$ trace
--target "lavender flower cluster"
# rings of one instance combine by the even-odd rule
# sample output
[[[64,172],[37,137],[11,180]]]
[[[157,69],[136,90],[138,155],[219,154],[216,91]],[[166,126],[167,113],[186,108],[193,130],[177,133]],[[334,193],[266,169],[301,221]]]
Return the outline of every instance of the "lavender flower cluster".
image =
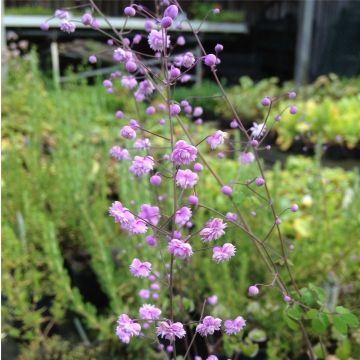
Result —
[[[193,107],[188,98],[178,102],[171,99],[170,89],[177,84],[191,80],[191,72],[200,61],[209,68],[222,91],[222,86],[216,74],[217,66],[221,63],[220,54],[224,48],[222,44],[216,44],[213,53],[207,53],[199,41],[203,55],[197,56],[190,51],[180,52],[176,51],[187,43],[184,36],[173,37],[174,33],[168,34],[171,28],[181,29],[185,14],[178,3],[161,0],[156,15],[138,3],[127,7],[123,11],[126,17],[145,16],[144,30],[147,34],[147,44],[153,53],[150,57],[158,60],[160,66],[155,70],[147,66],[143,59],[145,55],[135,49],[143,40],[143,35],[137,33],[130,39],[114,28],[108,42],[115,62],[122,65],[123,72],[117,71],[102,83],[109,95],[115,93],[117,84],[130,91],[135,103],[146,103],[145,117],[149,120],[141,124],[139,112],[136,120],[121,110],[116,111],[115,117],[124,123],[119,133],[125,144],[131,144],[125,147],[117,145],[110,149],[110,156],[117,161],[129,162],[128,171],[135,178],[148,178],[150,188],[159,188],[168,181],[173,188],[173,213],[167,214],[161,204],[164,196],[157,196],[157,204],[142,203],[137,210],[116,200],[109,208],[109,214],[128,236],[141,235],[150,247],[163,246],[170,259],[164,269],[155,269],[149,259],[134,258],[128,266],[133,277],[149,279],[149,289],[140,289],[139,296],[145,303],[138,309],[138,319],[122,313],[117,320],[116,334],[123,343],[129,343],[132,337],[144,336],[147,331],[157,340],[159,349],[165,349],[160,339],[169,341],[166,351],[176,354],[175,340],[187,336],[188,324],[174,320],[173,290],[176,285],[174,261],[185,263],[196,254],[195,245],[218,243],[211,248],[214,265],[227,261],[236,255],[236,246],[228,242],[220,245],[219,240],[225,235],[229,225],[235,226],[248,235],[254,242],[263,259],[268,266],[273,279],[271,286],[276,285],[286,302],[292,301],[289,290],[281,278],[276,266],[270,263],[265,251],[267,245],[255,236],[234,200],[235,184],[225,184],[211,167],[200,150],[200,144],[205,142],[208,153],[222,147],[229,140],[229,134],[221,129],[211,133],[197,145],[181,119],[185,115],[197,125],[202,125],[203,108],[199,106]],[[269,150],[269,146],[262,147],[263,141],[271,129],[269,114],[275,98],[265,97],[261,100],[261,105],[270,109],[264,123],[256,123],[247,131],[236,113],[230,123],[230,128],[239,130],[245,139],[239,157],[240,167],[257,162],[260,172],[259,176],[243,185],[250,188],[253,183],[257,187],[265,187],[269,197],[267,185],[258,155],[258,151]],[[202,202],[197,188],[204,166],[216,178],[220,191],[235,211],[222,214]],[[224,320],[204,313],[205,305],[194,333],[205,337],[223,329],[226,335],[239,334],[247,324],[240,314],[233,319]],[[70,33],[75,32],[76,26],[67,10],[57,10],[53,17],[60,20],[59,26],[61,30]],[[194,230],[192,219],[199,207],[214,213],[198,232]],[[85,13],[81,19],[83,25],[96,29],[101,28],[93,13],[99,10],[94,2],[90,1],[92,13]],[[155,116],[161,117],[158,123],[169,128],[169,138],[153,132],[146,125],[152,123]],[[161,283],[169,294],[170,310],[153,305],[149,300],[157,301],[162,288]],[[280,233],[280,214],[275,213],[270,196],[269,203],[274,214],[274,224],[270,232],[276,227]],[[162,148],[171,150],[162,154],[152,144],[152,138],[165,143]],[[249,285],[248,296],[259,295],[259,287],[268,285]],[[150,103],[154,92],[164,101],[155,106]],[[212,295],[204,301],[209,305],[217,304],[217,295]],[[175,122],[183,129],[183,135],[174,132]],[[44,30],[49,30],[49,19],[39,26]],[[89,57],[89,63],[95,64],[98,58],[94,54]],[[295,106],[290,106],[289,113],[294,115],[297,111]],[[297,211],[299,206],[294,204],[286,210]],[[274,123],[280,121],[282,113],[274,117]],[[216,154],[219,160],[226,155],[221,151]],[[295,99],[296,93],[285,94],[290,99]],[[197,32],[192,28],[194,36],[198,40]],[[217,359],[214,354],[207,359]],[[215,15],[220,10],[214,8]]]

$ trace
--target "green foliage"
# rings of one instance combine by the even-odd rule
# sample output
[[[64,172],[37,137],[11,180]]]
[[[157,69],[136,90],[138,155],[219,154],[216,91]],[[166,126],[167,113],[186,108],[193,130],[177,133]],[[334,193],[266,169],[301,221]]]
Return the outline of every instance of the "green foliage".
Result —
[[[137,292],[142,282],[129,276],[128,265],[132,257],[151,258],[155,268],[162,262],[157,249],[143,246],[143,238],[130,239],[106,216],[106,209],[114,198],[127,203],[154,202],[145,180],[133,181],[127,176],[127,165],[109,160],[108,149],[116,143],[119,123],[112,114],[119,109],[132,114],[136,111],[126,92],[121,92],[115,97],[105,95],[103,87],[72,83],[58,91],[47,88],[36,71],[36,62],[13,65],[3,102],[3,182],[2,272],[3,290],[3,333],[8,337],[21,340],[21,357],[52,359],[51,352],[66,360],[70,348],[74,351],[72,359],[81,358],[88,348],[88,358],[114,358],[117,351],[130,360],[142,357],[144,349],[151,351],[151,344],[142,339],[133,341],[126,350],[119,345],[113,332],[118,313],[132,311],[138,304]],[[289,157],[282,168],[279,164],[266,171],[268,184],[274,195],[274,202],[278,211],[297,201],[301,210],[296,214],[285,212],[282,216],[282,228],[286,243],[295,245],[288,258],[302,295],[290,294],[295,302],[288,306],[282,300],[282,294],[266,287],[255,300],[247,297],[247,285],[256,282],[268,283],[272,281],[267,274],[249,237],[235,228],[228,227],[224,241],[236,244],[238,254],[230,262],[216,265],[211,260],[211,250],[202,251],[203,256],[196,256],[183,271],[177,290],[185,296],[175,296],[175,312],[180,315],[182,307],[187,310],[187,320],[193,320],[189,314],[201,307],[206,296],[216,293],[220,302],[210,310],[214,316],[231,319],[240,314],[247,319],[247,330],[236,337],[224,337],[224,348],[229,354],[240,349],[249,356],[256,353],[259,343],[266,339],[269,359],[283,358],[290,353],[298,355],[303,351],[297,321],[302,319],[316,341],[319,335],[328,343],[337,340],[341,354],[354,354],[354,333],[358,324],[357,315],[346,309],[354,309],[360,292],[358,277],[358,263],[354,257],[358,238],[359,216],[359,177],[356,171],[347,172],[339,168],[321,168],[319,161],[301,157]],[[249,222],[250,227],[259,238],[264,238],[273,221],[260,199],[253,197],[245,187],[236,184],[234,198]],[[216,161],[204,143],[200,147],[211,165],[225,182],[235,181],[241,183],[256,175],[255,165],[234,166],[234,160]],[[228,212],[228,205],[217,184],[205,169],[200,179],[201,199],[221,212]],[[86,298],[86,293],[74,281],[74,274],[91,271],[109,303],[101,308]],[[89,339],[97,346],[86,348],[77,344],[79,336],[74,326],[67,341],[55,336],[48,338],[45,329],[52,324],[61,327],[75,319],[79,318]],[[187,124],[196,142],[213,130],[210,125],[198,127]],[[194,225],[198,230],[208,219],[211,213],[199,208]],[[270,236],[266,242],[273,251],[279,252],[280,246],[276,236]],[[278,263],[280,274],[289,281],[279,256]],[[344,284],[354,283],[352,293],[341,290]],[[162,132],[163,127],[154,124],[153,131]],[[256,207],[258,216],[252,218],[250,213]],[[166,306],[167,296],[162,295],[161,302]],[[337,289],[337,297],[333,297],[333,289]]]

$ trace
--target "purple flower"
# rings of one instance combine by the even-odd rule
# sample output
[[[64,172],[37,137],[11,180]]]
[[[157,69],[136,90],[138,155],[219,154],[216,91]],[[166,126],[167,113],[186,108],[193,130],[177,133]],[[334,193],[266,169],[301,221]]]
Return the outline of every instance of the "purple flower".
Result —
[[[140,298],[145,300],[150,298],[150,291],[146,289],[141,289],[138,294]]]
[[[200,163],[196,163],[195,165],[194,163],[194,168],[193,168],[195,172],[201,172],[203,169],[203,165]]]
[[[147,80],[144,80],[139,83],[139,92],[145,95],[151,95],[155,89],[152,83]]]
[[[126,208],[122,206],[121,202],[117,201],[115,201],[109,209],[109,215],[111,216],[115,219],[115,223],[119,223],[123,225],[125,225],[134,221],[134,215]]]
[[[120,134],[123,138],[131,140],[136,138],[136,134],[135,130],[131,127],[127,125],[120,130]]]
[[[239,159],[240,164],[244,165],[252,163],[255,159],[255,157],[253,153],[251,152],[244,152],[240,154]]]
[[[131,72],[135,72],[137,69],[137,64],[133,61],[128,61],[127,63],[126,61],[125,67],[127,71]]]
[[[46,21],[43,22],[39,24],[41,25],[39,26],[42,31],[47,31],[49,28],[49,23]]]
[[[130,160],[131,158],[127,149],[124,149],[118,146],[113,146],[110,151],[110,155],[117,160]]]
[[[128,224],[121,226],[130,233],[133,234],[145,234],[148,229],[146,224],[143,220],[139,219],[136,219]]]
[[[195,59],[194,55],[190,52],[186,52],[182,57],[181,62],[181,66],[184,66],[186,68],[190,68],[194,65],[195,61]]]
[[[61,9],[57,9],[54,14],[54,17],[58,17],[57,18],[62,20],[67,19],[71,16],[70,15],[68,11]]]
[[[133,39],[133,44],[138,44],[140,43],[142,39],[142,35],[140,34],[136,34]]]
[[[170,321],[163,321],[158,324],[156,331],[157,335],[170,341],[174,341],[176,337],[179,338],[183,338],[186,334],[182,323],[178,322],[174,323]]]
[[[84,25],[91,25],[91,24],[93,20],[93,18],[91,14],[90,13],[86,13],[82,16],[81,21]]]
[[[198,182],[198,175],[187,168],[186,170],[178,170],[176,176],[176,185],[184,189],[191,188]]]
[[[161,313],[161,310],[153,305],[149,304],[145,304],[141,306],[139,310],[139,315],[140,319],[145,320],[156,320],[160,317]]]
[[[190,195],[188,199],[190,205],[196,206],[197,205],[199,201],[197,196],[193,195]]]
[[[64,32],[70,33],[75,32],[76,28],[75,24],[66,20],[62,20],[60,24],[60,30]]]
[[[164,12],[164,16],[171,17],[169,18],[175,19],[178,14],[178,9],[176,5],[171,5],[167,7]]]
[[[226,218],[230,221],[234,221],[233,222],[237,221],[237,215],[235,213],[229,212],[226,214]]]
[[[154,236],[150,235],[151,236],[147,236],[145,239],[146,243],[150,246],[156,246],[157,242],[156,238]]]
[[[250,286],[248,290],[248,292],[249,296],[255,296],[259,294],[259,290],[257,286],[253,285],[254,286]]]
[[[180,46],[184,46],[186,43],[186,41],[184,37],[183,36],[179,36],[177,39],[176,44]]]
[[[217,57],[213,54],[209,54],[204,57],[204,61],[205,65],[209,66],[210,67],[215,65],[217,61]]]
[[[147,138],[143,139],[140,139],[136,140],[133,146],[134,149],[141,150],[145,150],[150,148],[151,146],[150,140]]]
[[[290,206],[290,210],[293,212],[297,212],[299,210],[299,206],[297,204],[293,204]]]
[[[216,247],[213,248],[213,260],[218,263],[223,262],[228,260],[233,256],[235,255],[236,250],[235,246],[229,243],[227,243],[222,246]]]
[[[171,155],[171,159],[174,163],[176,165],[187,165],[194,161],[196,161],[195,160],[197,156],[197,148],[187,143],[183,140],[180,140],[176,142],[174,149]]]
[[[295,93],[297,92],[289,92],[288,94],[288,98],[291,99],[295,99],[297,94]]]
[[[116,334],[123,343],[129,343],[131,337],[140,335],[141,328],[140,324],[137,323],[133,320],[127,315],[125,314],[121,314],[123,315],[120,315],[117,321]]]
[[[160,23],[162,28],[166,28],[164,29],[171,27],[171,26],[173,22],[172,18],[168,16],[163,17]]]
[[[224,48],[222,44],[218,44],[215,46],[215,50],[217,53],[223,51]]]
[[[215,295],[211,295],[213,296],[209,296],[207,300],[208,304],[212,305],[216,305],[218,301],[218,297]]]
[[[196,117],[200,117],[203,113],[203,108],[200,106],[198,106],[194,108],[193,116]]]
[[[178,115],[181,111],[181,107],[177,104],[171,104],[170,107],[170,111],[169,111],[171,116],[173,116]]]
[[[222,221],[224,220],[217,218],[213,218],[215,219],[210,220],[206,225],[200,232],[200,236],[203,241],[207,242],[211,241],[216,240],[226,233],[225,232],[224,230],[227,226],[228,225]]]
[[[265,97],[261,100],[261,104],[264,106],[269,106],[272,102],[271,98],[269,97]]]
[[[144,175],[148,173],[152,170],[153,170],[154,162],[153,157],[149,156],[139,157],[141,156],[135,156],[131,166],[130,165],[129,171],[139,177]]]
[[[148,115],[152,115],[156,113],[156,108],[154,106],[150,106],[146,108],[146,112]]]
[[[265,180],[263,178],[259,177],[258,176],[255,180],[256,187],[257,186],[259,187],[264,185],[265,184]]]
[[[146,204],[142,204],[141,206],[141,210],[139,214],[139,217],[145,220],[149,223],[156,226],[158,223],[160,219],[160,211],[158,207],[157,206],[153,206]]]
[[[226,334],[230,335],[233,334],[240,332],[245,326],[246,325],[246,321],[240,316],[239,315],[236,319],[232,320],[227,320],[224,322],[225,330]]]
[[[135,7],[127,6],[129,7],[125,7],[124,12],[125,15],[129,17],[131,17],[135,16],[136,12],[134,8]]]
[[[159,186],[161,184],[162,180],[160,176],[158,175],[154,175],[150,177],[150,183],[155,186]]]
[[[89,56],[89,59],[88,59],[91,64],[95,64],[97,61],[97,59],[95,55],[93,55]]]
[[[155,51],[162,51],[170,46],[170,36],[166,34],[166,43],[164,46],[164,37],[162,31],[152,30],[151,31],[148,37],[148,41],[150,48],[154,50]]]
[[[144,27],[146,32],[150,32],[152,30],[153,24],[152,20],[150,19],[146,19],[145,24],[145,26]]]
[[[202,321],[201,323],[197,325],[196,330],[196,332],[205,337],[205,336],[214,334],[214,332],[220,330],[222,320],[219,318],[215,318],[211,316],[206,316]]]
[[[233,190],[230,186],[224,185],[223,187],[222,185],[221,191],[224,195],[229,196],[232,194]]]
[[[175,216],[175,223],[181,226],[183,226],[191,219],[192,213],[191,209],[185,206],[176,211]]]
[[[130,75],[126,75],[128,76],[122,76],[121,81],[122,86],[127,89],[132,89],[137,86],[137,81],[134,76]]]
[[[193,255],[193,253],[191,245],[181,240],[177,239],[173,239],[169,242],[168,247],[168,249],[169,253],[177,257],[184,259]]]
[[[130,270],[132,274],[136,277],[141,277],[145,278],[149,276],[151,272],[151,263],[147,262],[141,262],[139,259],[135,258],[132,262],[130,266]]]
[[[291,106],[289,111],[291,115],[292,114],[293,115],[297,113],[297,107],[295,106]]]

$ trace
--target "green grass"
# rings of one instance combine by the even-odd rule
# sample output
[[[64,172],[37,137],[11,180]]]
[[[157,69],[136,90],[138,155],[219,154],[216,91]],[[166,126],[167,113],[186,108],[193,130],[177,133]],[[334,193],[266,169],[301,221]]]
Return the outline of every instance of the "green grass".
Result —
[[[128,177],[127,166],[112,161],[108,155],[109,148],[119,142],[118,133],[122,121],[114,118],[114,111],[121,109],[136,118],[134,105],[126,91],[109,97],[100,85],[90,86],[73,83],[58,91],[46,86],[36,69],[36,63],[24,64],[15,63],[10,71],[3,103],[2,145],[3,195],[2,243],[3,319],[3,334],[19,341],[23,359],[35,359],[55,353],[67,360],[69,346],[77,348],[73,359],[83,359],[84,349],[78,346],[79,338],[73,325],[65,341],[64,332],[58,331],[59,337],[52,337],[50,342],[45,338],[43,330],[50,322],[60,329],[78,317],[94,346],[90,348],[95,359],[123,357],[137,360],[145,350],[150,355],[150,342],[135,339],[127,349],[120,345],[114,335],[114,323],[119,313],[128,312],[133,315],[139,302],[136,292],[147,284],[130,276],[128,265],[133,257],[151,259],[155,268],[160,268],[161,261],[157,256],[159,250],[146,247],[143,237],[130,238],[120,230],[105,213],[115,197],[128,205],[132,199],[136,204],[154,202],[145,180],[133,181]],[[335,282],[340,294],[337,302],[355,309],[359,293],[357,249],[359,220],[359,177],[356,171],[346,172],[339,168],[321,168],[319,161],[300,157],[289,157],[284,169],[278,164],[267,172],[276,207],[281,209],[296,201],[302,206],[298,214],[287,213],[282,216],[282,228],[287,243],[296,246],[289,257],[300,288],[311,282],[326,289]],[[215,293],[219,295],[219,304],[211,312],[224,318],[242,314],[248,321],[248,329],[263,329],[270,340],[268,347],[269,359],[285,358],[285,354],[299,355],[302,350],[301,334],[288,328],[283,315],[285,306],[276,290],[265,291],[258,299],[249,301],[245,291],[250,283],[270,281],[249,239],[234,228],[229,228],[223,241],[237,244],[237,255],[227,264],[215,265],[211,260],[210,251],[194,257],[182,274],[177,290],[184,295],[175,299],[187,309],[199,308],[205,296]],[[256,219],[249,215],[251,210],[262,205],[239,185],[234,197],[257,235],[263,238],[272,221],[267,208],[259,209]],[[84,293],[70,280],[69,263],[73,273],[92,270],[110,304],[104,308],[99,308],[84,299]],[[204,170],[199,187],[202,201],[224,213],[229,206],[213,178]],[[257,175],[254,166],[238,168],[232,160],[218,161],[208,153],[208,160],[227,182],[237,178],[240,182]],[[347,340],[354,358],[359,357],[359,350],[354,341],[332,335],[329,331],[323,338],[327,345],[334,339],[343,347]],[[202,129],[198,127],[190,128],[194,137],[200,139],[213,128],[207,125]],[[226,339],[224,346],[229,354],[239,346],[239,339]],[[210,214],[199,210],[194,224],[198,228],[209,218]],[[160,300],[165,309],[168,300],[164,290]],[[270,237],[269,244],[279,250],[276,238]],[[353,291],[345,291],[345,285],[352,283]],[[41,306],[45,298],[51,298],[51,302]],[[314,334],[311,339],[316,343],[318,338]],[[153,129],[161,131],[157,124]]]

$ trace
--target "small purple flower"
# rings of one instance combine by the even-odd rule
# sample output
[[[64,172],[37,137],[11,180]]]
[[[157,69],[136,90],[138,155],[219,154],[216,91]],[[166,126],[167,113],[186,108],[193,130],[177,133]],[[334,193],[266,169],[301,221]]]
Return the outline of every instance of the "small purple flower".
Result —
[[[297,107],[295,106],[291,106],[289,111],[291,115],[292,114],[293,115],[297,113]]]
[[[228,260],[233,256],[235,255],[236,250],[235,246],[230,243],[226,243],[222,246],[216,247],[213,248],[213,254],[212,259],[216,262],[218,263],[223,262]]]
[[[176,41],[176,44],[180,46],[184,46],[186,43],[186,41],[184,37],[183,36],[179,36]]]
[[[62,20],[67,19],[69,19],[70,15],[68,11],[61,9],[57,9],[54,14],[54,18],[55,17]]]
[[[112,88],[113,85],[111,81],[107,79],[106,78],[103,82],[103,86],[106,88]]]
[[[297,204],[293,204],[290,206],[290,210],[293,212],[297,212],[299,210],[299,206]]]
[[[169,75],[170,79],[174,79],[178,78],[181,74],[181,73],[180,69],[177,68],[172,66],[169,72]]]
[[[135,7],[129,6],[127,7],[125,7],[124,12],[125,15],[129,17],[131,17],[135,16],[136,12],[134,8]]]
[[[213,306],[217,304],[218,300],[218,297],[215,295],[211,295],[213,296],[209,296],[207,300],[208,304],[213,305]]]
[[[288,98],[291,99],[295,99],[297,95],[296,92],[289,92],[288,94]]]
[[[164,37],[161,31],[153,30],[152,29],[148,37],[148,41],[150,48],[154,50],[155,51],[162,51],[170,46],[170,37],[168,34],[166,37],[166,44],[164,44]]]
[[[140,324],[137,323],[133,320],[127,315],[125,314],[121,314],[123,315],[120,315],[117,321],[116,334],[123,343],[129,343],[131,337],[140,335],[141,328]]]
[[[145,220],[149,223],[155,226],[157,225],[160,219],[160,211],[158,207],[156,206],[152,206],[148,204],[143,204],[142,203],[141,208],[139,215],[140,218]]]
[[[91,64],[95,64],[97,61],[97,57],[94,55],[89,56],[89,59],[88,59]]]
[[[219,331],[220,329],[222,320],[219,318],[215,318],[211,316],[206,316],[202,321],[202,322],[197,325],[196,330],[197,333],[204,337],[208,335],[213,335],[215,331]]]
[[[237,215],[235,213],[229,212],[226,214],[226,218],[230,221],[234,221],[233,222],[237,221]]]
[[[139,259],[135,258],[132,262],[130,266],[130,270],[132,274],[136,277],[141,277],[145,278],[149,276],[151,272],[151,263],[147,262],[141,262]]]
[[[139,177],[140,177],[148,173],[152,170],[153,170],[154,162],[153,157],[149,156],[139,157],[141,156],[135,156],[135,157],[129,169],[130,172]]]
[[[200,163],[195,163],[193,168],[195,172],[202,172],[203,170],[203,165]]]
[[[232,194],[233,190],[230,186],[226,185],[224,185],[223,187],[222,185],[221,191],[224,195],[229,196]]]
[[[110,155],[117,160],[130,160],[131,158],[129,153],[127,149],[124,149],[118,146],[113,146],[110,151]]]
[[[259,187],[264,185],[265,184],[265,180],[263,178],[259,177],[258,176],[255,180],[256,187],[257,186]]]
[[[192,213],[191,209],[185,206],[176,211],[175,216],[175,223],[181,226],[183,226],[191,219]]]
[[[216,240],[226,233],[225,232],[224,230],[227,226],[227,224],[223,222],[223,220],[218,218],[214,218],[208,222],[204,228],[200,231],[200,235],[201,239],[205,242]]]
[[[164,16],[169,17],[172,19],[175,19],[178,14],[178,9],[176,5],[171,5],[167,7],[164,12]]]
[[[183,170],[181,170],[181,169],[177,171],[176,178],[176,185],[184,189],[191,188],[197,184],[198,180],[198,175],[190,170],[189,169]]]
[[[181,111],[181,107],[177,104],[171,104],[170,107],[170,115],[173,116],[178,115]]]
[[[60,29],[61,31],[69,33],[69,34],[75,32],[76,28],[75,24],[67,20],[62,20],[60,24]]]
[[[226,320],[224,323],[225,331],[227,335],[235,334],[241,331],[246,325],[246,321],[240,316],[239,315],[236,319],[232,320]]]
[[[154,106],[150,106],[146,108],[146,112],[148,115],[152,115],[156,113],[156,108]]]
[[[170,27],[171,27],[171,26],[173,22],[172,18],[168,16],[163,17],[160,23],[162,28],[166,29]]]
[[[261,104],[264,106],[269,106],[272,102],[271,98],[269,97],[265,97],[261,100]]]
[[[245,165],[252,163],[255,159],[255,157],[253,153],[252,152],[248,152],[246,153],[244,152],[240,154],[239,159],[240,164]]]
[[[159,186],[161,184],[162,180],[160,176],[158,175],[154,175],[150,177],[150,183],[154,186]]]
[[[136,138],[136,133],[134,129],[130,126],[126,125],[120,130],[120,134],[123,138],[131,140]]]
[[[181,60],[181,66],[184,66],[186,68],[190,68],[194,65],[195,61],[195,59],[194,55],[190,52],[186,52],[183,56]]]
[[[213,150],[220,146],[224,143],[226,136],[227,138],[227,133],[220,130],[217,130],[214,134],[209,136],[207,140],[208,144],[209,144],[211,149]]]
[[[215,52],[218,52],[216,53],[221,52],[222,52],[224,48],[222,44],[217,44],[215,47]]]
[[[183,140],[180,140],[176,142],[174,149],[171,155],[171,159],[175,165],[187,165],[196,160],[197,154],[197,148],[187,143]]]
[[[217,57],[213,54],[209,54],[204,57],[204,64],[210,67],[214,66],[215,65],[217,61]]]
[[[127,71],[131,72],[135,72],[137,69],[137,64],[133,61],[128,61],[127,63],[126,61],[125,67]]]
[[[134,88],[137,84],[137,81],[134,76],[130,75],[126,76],[123,76],[121,80],[121,83],[124,88],[129,89],[129,90]]]
[[[146,300],[150,298],[150,291],[146,289],[141,289],[138,294],[141,299]]]
[[[194,206],[198,205],[199,201],[197,196],[195,195],[190,195],[188,199],[189,203],[189,204]]]
[[[184,259],[193,255],[193,253],[192,248],[190,244],[178,239],[173,239],[169,242],[168,247],[168,249],[169,253],[173,255],[182,259]]]
[[[142,39],[142,35],[140,34],[136,34],[134,37],[132,42],[134,43],[132,44],[138,44],[140,43]]]
[[[176,337],[179,338],[183,338],[186,334],[182,323],[178,322],[174,323],[170,321],[163,321],[158,324],[156,331],[157,335],[170,341],[174,341]]]
[[[145,24],[145,26],[144,27],[146,32],[151,32],[153,25],[153,23],[151,19],[146,19]]]
[[[248,292],[249,296],[255,296],[259,294],[259,290],[257,286],[253,285],[254,286],[250,286],[248,290]]]
[[[289,302],[292,300],[290,296],[285,294],[283,297],[284,301],[288,303]]]
[[[193,116],[196,117],[200,117],[203,113],[203,108],[200,106],[198,106],[194,108]]]
[[[140,139],[136,140],[133,146],[134,149],[141,150],[145,150],[150,148],[151,146],[150,140],[147,138],[143,139]]]
[[[82,16],[81,21],[84,25],[91,25],[91,24],[93,20],[93,18],[91,14],[90,13],[86,13]]]
[[[146,237],[145,240],[148,245],[152,247],[155,246],[156,246],[157,242],[156,238],[154,236],[150,235]]]
[[[139,310],[139,315],[140,319],[145,320],[158,320],[162,312],[161,311],[161,310],[153,305],[149,304],[145,304],[141,306]]]
[[[113,217],[115,221],[115,223],[119,223],[123,225],[129,224],[130,223],[134,221],[134,215],[126,208],[122,206],[121,202],[117,201],[115,201],[109,209],[109,215]]]
[[[115,117],[118,119],[122,119],[124,117],[124,113],[122,111],[118,110],[117,112],[116,110]]]
[[[40,24],[39,26],[42,31],[47,31],[49,28],[49,23],[46,21],[45,21],[41,23]]]

